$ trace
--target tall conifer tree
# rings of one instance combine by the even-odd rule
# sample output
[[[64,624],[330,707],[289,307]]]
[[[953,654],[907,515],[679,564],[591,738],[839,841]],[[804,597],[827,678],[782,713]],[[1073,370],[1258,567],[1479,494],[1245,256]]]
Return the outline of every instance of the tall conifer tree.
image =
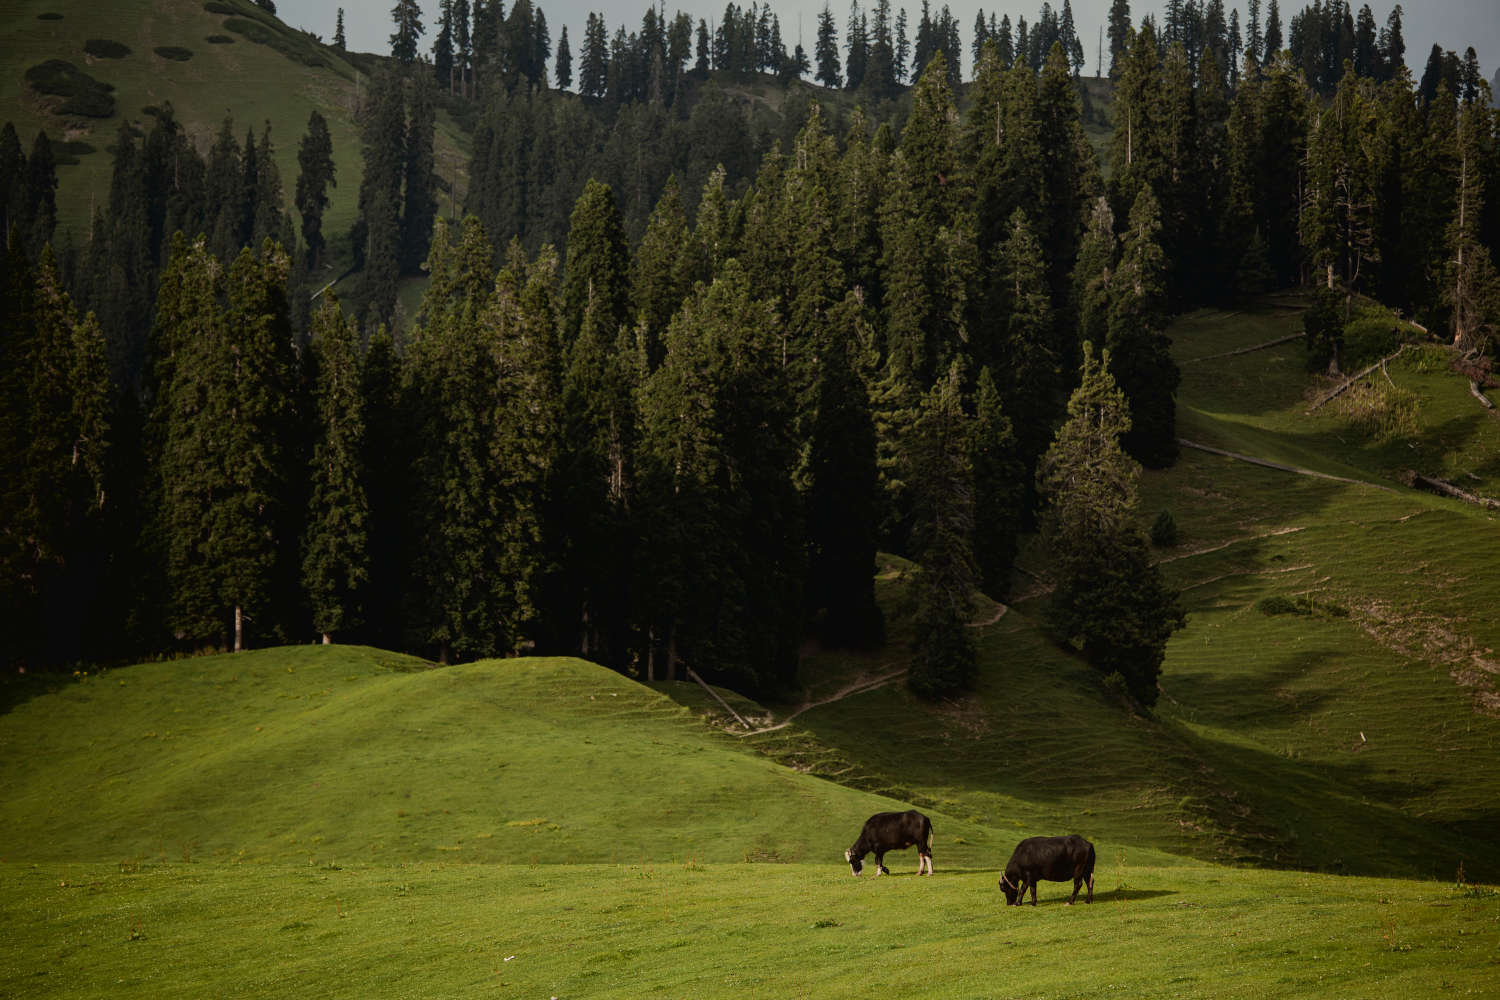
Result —
[[[311,494],[303,544],[302,581],[312,607],[314,628],[327,644],[335,634],[357,629],[362,623],[364,589],[369,579],[370,509],[365,484],[365,401],[355,332],[330,293],[314,314],[310,342],[316,369],[317,436],[310,464]]]
[[[912,658],[907,684],[920,696],[933,698],[963,693],[973,688],[977,672],[977,652],[968,626],[977,576],[974,564],[975,490],[971,458],[973,425],[963,410],[959,365],[955,363],[922,400],[921,413],[906,444],[905,456],[914,499],[913,553],[920,567],[913,587],[916,604]]]

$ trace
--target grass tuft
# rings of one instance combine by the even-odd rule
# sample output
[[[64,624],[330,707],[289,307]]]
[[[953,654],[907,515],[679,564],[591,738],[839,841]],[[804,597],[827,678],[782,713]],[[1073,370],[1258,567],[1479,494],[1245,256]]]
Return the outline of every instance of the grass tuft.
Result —
[[[91,56],[98,58],[111,59],[120,59],[130,55],[132,50],[125,44],[107,39],[88,39],[84,45],[84,51]]]

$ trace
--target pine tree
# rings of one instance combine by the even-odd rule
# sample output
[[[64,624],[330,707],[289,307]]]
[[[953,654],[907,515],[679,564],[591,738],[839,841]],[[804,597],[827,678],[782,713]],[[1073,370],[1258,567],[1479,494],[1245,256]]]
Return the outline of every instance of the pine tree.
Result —
[[[179,238],[163,278],[157,316],[157,392],[153,420],[159,500],[159,527],[171,596],[169,623],[178,635],[195,643],[219,639],[232,619],[234,649],[244,648],[246,618],[270,632],[278,556],[287,557],[283,504],[288,473],[287,439],[293,362],[284,291],[288,264],[285,254],[269,245],[260,257],[243,251],[227,277],[201,241],[190,247]]]
[[[404,200],[400,223],[401,264],[403,273],[415,273],[427,257],[437,210],[434,182],[435,95],[431,80],[419,74],[410,81],[406,128],[404,139],[405,158],[402,189]]]
[[[585,313],[592,308],[595,323],[611,344],[618,327],[629,322],[630,284],[630,259],[622,223],[612,188],[590,179],[575,205],[570,219],[567,256],[561,303],[564,345],[571,345],[581,330]]]
[[[5,483],[0,489],[0,512],[5,515],[0,561],[6,580],[0,593],[5,599],[6,658],[24,663],[65,663],[77,660],[92,624],[90,612],[102,556],[101,522],[106,498],[105,468],[111,433],[111,390],[102,333],[92,314],[81,321],[61,284],[50,245],[43,248],[34,280],[16,248],[7,257],[6,313],[0,350],[7,371],[0,378],[7,412],[2,424]]]
[[[846,28],[846,42],[845,83],[846,89],[857,90],[864,81],[869,55],[869,42],[867,21],[859,6],[858,0],[852,0],[850,13]]]
[[[447,89],[451,95],[454,88],[455,64],[452,0],[440,0],[440,8],[439,33],[434,43],[432,68],[436,85]]]
[[[546,531],[556,570],[546,588],[547,617],[555,634],[549,647],[625,670],[629,657],[634,570],[638,557],[630,508],[634,490],[638,428],[635,395],[642,372],[626,328],[615,323],[595,321],[603,303],[597,299],[587,303],[562,379],[559,454],[551,486]]]
[[[999,369],[1002,394],[1013,422],[1022,462],[1029,475],[1047,445],[1055,409],[1054,395],[1058,387],[1058,362],[1052,349],[1053,323],[1044,258],[1023,211],[1018,208],[1011,217],[1008,237],[997,249],[996,264],[1003,281],[1000,307],[1009,318],[995,356]],[[1027,490],[1027,509],[1034,508],[1033,495]]]
[[[709,680],[761,692],[783,689],[793,681],[802,609],[803,549],[799,502],[791,481],[796,450],[791,435],[791,405],[779,361],[777,316],[769,304],[753,298],[744,272],[733,259],[725,263],[711,285],[701,286],[672,323],[665,362],[647,379],[640,396],[642,424],[642,500],[646,545],[653,570],[642,584],[643,618],[648,630],[648,676],[654,675],[657,648],[665,652],[665,676],[675,677],[682,661]]]
[[[1073,273],[1073,313],[1077,319],[1077,342],[1104,343],[1108,335],[1118,242],[1114,230],[1114,216],[1105,197],[1096,198],[1081,245],[1077,263]]]
[[[974,477],[975,512],[973,538],[974,558],[980,581],[986,593],[998,597],[1007,596],[1022,523],[1026,476],[1012,424],[1006,413],[996,381],[988,368],[983,368],[977,380],[973,398],[973,429],[970,460]]]
[[[248,245],[257,247],[268,240],[278,243],[294,241],[295,237],[290,228],[283,204],[283,190],[271,140],[269,120],[265,125],[257,153],[255,213]]]
[[[1482,341],[1482,334],[1492,331],[1500,317],[1500,278],[1490,251],[1480,239],[1486,193],[1484,160],[1493,141],[1495,112],[1481,101],[1473,101],[1460,108],[1456,139],[1454,209],[1446,233],[1447,258],[1443,267],[1443,301],[1451,311],[1454,347],[1461,351],[1473,351]]]
[[[662,339],[671,319],[691,290],[690,232],[682,205],[679,187],[675,173],[668,180],[648,222],[639,247],[632,260],[632,301],[633,313],[644,335],[648,366],[653,369],[660,363],[665,347]]]
[[[448,244],[445,226],[439,225],[427,267],[432,276],[402,374],[403,419],[415,438],[412,497],[408,504],[411,588],[406,607],[409,640],[421,648],[436,648],[440,660],[496,655],[515,649],[533,624],[542,557],[541,510],[556,444],[557,368],[551,286],[556,259],[546,254],[530,267],[514,243],[500,277],[489,281],[491,253],[482,225],[469,218],[457,249]]]
[[[239,241],[239,217],[244,196],[240,146],[234,135],[232,118],[226,117],[210,151],[205,179],[206,212],[209,240],[206,248],[210,254],[220,259],[226,259],[237,253],[241,245]]]
[[[1269,0],[1265,25],[1263,43],[1265,56],[1264,61],[1268,63],[1272,61],[1275,55],[1282,50],[1283,39],[1278,0]]]
[[[1125,206],[1132,204],[1142,186],[1160,187],[1168,168],[1161,153],[1162,83],[1156,36],[1147,24],[1128,36],[1126,61],[1121,71],[1115,94],[1114,129],[1110,154],[1112,199],[1118,213],[1126,212]]]
[[[1108,36],[1111,61],[1108,75],[1111,80],[1117,80],[1122,71],[1129,45],[1129,36],[1131,32],[1131,18],[1128,0],[1112,0],[1108,18]]]
[[[920,413],[904,450],[914,501],[913,553],[920,568],[913,586],[915,603],[913,654],[907,684],[921,697],[938,698],[972,690],[977,676],[977,654],[969,626],[977,573],[974,565],[975,489],[971,460],[973,427],[963,411],[960,368],[956,362],[923,399]]]
[[[220,573],[222,606],[233,611],[235,650],[245,648],[244,616],[260,623],[263,635],[270,632],[288,569],[295,566],[295,513],[287,508],[297,457],[290,450],[295,401],[296,361],[286,294],[290,260],[280,247],[268,241],[257,256],[246,248],[228,271],[223,368],[227,382],[218,388],[227,398],[226,422],[220,426],[218,460],[228,487],[212,497],[209,516],[212,533],[206,554]]]
[[[300,169],[297,183],[295,201],[302,220],[302,233],[307,255],[307,270],[314,273],[321,264],[325,245],[322,229],[323,214],[329,202],[327,187],[337,185],[332,154],[332,142],[325,119],[315,109],[309,116],[307,133],[299,145],[298,160]]]
[[[27,229],[25,235],[28,257],[39,260],[43,247],[51,242],[57,221],[56,193],[58,182],[55,159],[49,139],[44,131],[39,130],[26,163],[26,182],[25,189]]]
[[[1091,344],[1084,344],[1080,384],[1069,399],[1067,419],[1037,470],[1037,484],[1050,503],[1044,523],[1044,536],[1055,557],[1057,583],[1046,614],[1050,625],[1063,640],[1077,649],[1089,663],[1147,707],[1155,704],[1166,641],[1186,620],[1176,596],[1150,562],[1145,540],[1136,524],[1140,467],[1122,451],[1119,439],[1130,430],[1129,405],[1109,374],[1110,357],[1095,358]]]
[[[333,38],[332,46],[335,51],[342,52],[346,51],[346,38],[344,26],[343,8],[339,7],[337,11],[336,23]]]
[[[806,435],[808,453],[804,497],[808,549],[807,606],[817,620],[817,631],[824,642],[835,647],[870,647],[883,639],[883,619],[874,594],[874,574],[878,532],[876,440],[866,387],[851,362],[851,352],[861,349],[857,331],[861,306],[852,292],[836,310],[818,357],[817,379],[811,394],[811,414]]]
[[[26,158],[14,125],[8,120],[0,131],[0,193],[0,223],[6,238],[6,249],[10,249],[9,243],[13,225],[17,230],[17,235],[21,235],[26,208]]]
[[[392,58],[405,65],[409,65],[417,59],[418,38],[425,33],[421,18],[422,12],[417,0],[397,0],[396,6],[392,9],[391,14],[396,29],[390,38]]]
[[[364,167],[359,200],[359,220],[355,228],[357,243],[356,261],[364,264],[359,296],[363,310],[377,322],[389,322],[394,314],[398,280],[401,268],[401,222],[400,213],[403,174],[406,161],[404,102],[400,77],[392,72],[379,72],[373,76],[370,97],[371,111],[362,130]]]
[[[819,16],[815,54],[817,66],[816,79],[826,87],[837,90],[843,83],[838,42],[837,27],[829,5],[826,1]]]
[[[1172,464],[1178,455],[1175,433],[1175,394],[1181,375],[1170,353],[1170,340],[1164,333],[1166,323],[1165,258],[1160,245],[1159,209],[1150,188],[1143,188],[1132,208],[1112,289],[1107,356],[1111,376],[1129,402],[1131,427],[1122,434],[1122,444],[1130,455],[1148,467],[1159,468]]]
[[[565,90],[570,88],[573,80],[572,69],[572,56],[567,33],[567,26],[563,25],[556,50],[555,76],[558,89]]]
[[[371,644],[387,648],[399,648],[403,640],[403,584],[411,579],[405,567],[407,513],[412,484],[408,476],[414,449],[412,428],[404,421],[399,399],[403,365],[389,332],[382,326],[369,339],[362,362],[360,396],[364,405],[361,420],[364,428],[363,449],[358,458],[366,476],[364,481],[367,500],[368,578],[363,592],[366,626],[362,632]],[[485,246],[486,262],[490,250]]]
[[[311,494],[303,545],[302,582],[313,611],[313,626],[328,644],[333,634],[357,629],[362,624],[364,588],[369,579],[370,511],[364,475],[365,427],[363,387],[355,332],[330,292],[314,314],[310,340],[316,372],[317,435],[310,466]]]
[[[1037,109],[1041,175],[1043,179],[1041,211],[1036,230],[1048,268],[1048,282],[1054,315],[1065,323],[1070,296],[1070,273],[1078,252],[1086,196],[1087,170],[1094,170],[1094,157],[1082,128],[1078,92],[1062,42],[1055,42],[1051,47],[1040,80]],[[1072,368],[1071,331],[1057,330],[1053,342],[1056,354]]]
[[[976,193],[976,235],[979,252],[987,257],[1007,236],[1009,219],[1018,208],[1037,213],[1042,201],[1043,179],[1037,103],[1037,81],[1024,64],[1005,70],[997,47],[989,43],[982,54],[979,72],[970,89],[972,102],[964,127],[964,161],[973,179]],[[990,317],[999,319],[990,309]]]

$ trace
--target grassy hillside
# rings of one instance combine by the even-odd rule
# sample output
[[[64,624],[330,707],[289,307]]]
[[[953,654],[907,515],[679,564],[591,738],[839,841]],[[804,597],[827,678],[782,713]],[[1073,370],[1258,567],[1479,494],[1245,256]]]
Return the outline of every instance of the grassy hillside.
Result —
[[[1049,641],[1038,623],[1047,592],[1045,551],[1033,543],[1023,554],[1017,597],[1007,614],[978,631],[983,669],[977,693],[953,704],[926,705],[892,683],[807,711],[789,728],[751,738],[777,758],[839,781],[896,793],[1024,833],[1075,830],[1110,840],[1227,861],[1375,874],[1452,878],[1461,863],[1472,877],[1500,878],[1500,668],[1493,514],[1400,485],[1400,465],[1439,475],[1492,475],[1476,458],[1500,450],[1500,426],[1428,352],[1410,352],[1386,368],[1396,387],[1418,398],[1413,433],[1372,441],[1360,407],[1307,409],[1333,382],[1306,374],[1300,341],[1228,358],[1220,355],[1298,332],[1297,304],[1272,301],[1249,313],[1202,312],[1182,319],[1172,330],[1183,376],[1178,429],[1186,439],[1369,483],[1361,485],[1300,476],[1187,449],[1175,468],[1145,477],[1143,514],[1169,509],[1180,527],[1179,545],[1157,551],[1166,575],[1182,589],[1190,624],[1170,643],[1156,718],[1137,718],[1107,698],[1095,674]],[[813,656],[804,669],[816,692],[893,674],[904,666],[904,620],[897,616],[891,646],[872,657]],[[881,580],[887,609],[903,607],[902,564],[891,559]],[[1492,480],[1465,483],[1484,493]]]
[[[105,4],[76,0],[15,0],[0,7],[0,29],[7,42],[0,50],[0,121],[13,120],[28,152],[37,131],[44,128],[55,142],[68,142],[77,163],[59,167],[59,230],[70,229],[76,242],[86,238],[91,204],[108,200],[112,147],[123,121],[147,131],[153,120],[143,109],[170,102],[186,131],[205,155],[226,114],[232,115],[239,140],[253,127],[258,140],[268,120],[289,211],[298,173],[296,151],[313,109],[326,117],[332,137],[337,176],[323,228],[335,253],[343,254],[342,235],[353,222],[362,171],[356,117],[366,79],[350,62],[246,0],[126,0]],[[112,89],[113,113],[104,118],[62,112],[65,98],[42,94],[26,82],[27,71],[50,60],[63,60]],[[469,141],[444,112],[438,119],[437,170],[446,179],[457,173],[460,192],[465,189]]]
[[[775,766],[701,723],[669,699],[606,669],[575,660],[509,659],[434,670],[417,660],[357,647],[298,647],[136,666],[81,679],[13,708],[0,726],[0,800],[4,800],[0,856],[35,860],[305,862],[433,860],[536,863],[838,861],[866,816],[896,803]],[[944,821],[939,855],[948,863],[989,863],[1000,848],[988,830],[956,818]]]
[[[1016,833],[1005,816],[983,824],[935,809],[937,876],[917,879],[909,852],[891,857],[894,877],[851,879],[839,855],[867,813],[896,803],[770,763],[657,692],[582,661],[515,659],[443,668],[363,648],[301,647],[143,665],[70,680],[8,679],[0,752],[0,992],[19,997],[468,995],[496,989],[525,996],[867,996],[872,978],[903,996],[1162,997],[1358,996],[1487,995],[1500,938],[1500,896],[1486,887],[1188,865],[1132,842],[1100,840],[1094,905],[1064,908],[1066,886],[1044,882],[1038,908],[1005,909],[994,880]],[[921,738],[913,727],[894,735],[879,712],[869,713],[864,748]],[[1037,778],[1016,784],[1033,816],[1053,811]],[[989,809],[980,789],[952,789],[951,807]],[[1092,760],[1106,762],[1123,744],[1102,743]],[[950,748],[950,759],[980,750],[977,740]]]

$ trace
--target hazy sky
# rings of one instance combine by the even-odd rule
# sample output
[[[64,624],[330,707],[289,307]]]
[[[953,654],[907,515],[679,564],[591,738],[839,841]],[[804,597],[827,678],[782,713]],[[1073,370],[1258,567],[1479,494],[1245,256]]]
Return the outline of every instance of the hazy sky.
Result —
[[[1403,5],[1403,30],[1407,45],[1407,62],[1419,79],[1432,44],[1461,53],[1472,44],[1487,78],[1492,79],[1500,56],[1500,0],[1407,0]],[[277,7],[283,20],[331,39],[338,7],[344,7],[346,34],[351,49],[388,53],[393,0],[281,0]],[[637,30],[650,0],[532,0],[546,13],[554,47],[565,23],[576,61],[583,26],[590,9],[603,13],[611,30],[625,24],[627,32]],[[773,0],[772,7],[781,21],[783,38],[789,50],[797,43],[799,15],[802,41],[811,58],[821,0]],[[993,10],[1034,21],[1042,1],[1012,0],[948,0],[949,8],[959,20],[966,49],[977,9]],[[1087,55],[1086,73],[1094,73],[1100,31],[1112,0],[1073,0],[1075,21]],[[717,0],[666,3],[669,14],[681,9],[695,17],[717,18],[726,4]],[[422,0],[428,33],[421,39],[423,50],[430,53],[439,6],[438,0]],[[1135,21],[1149,11],[1160,17],[1163,4],[1133,1],[1130,8]],[[906,7],[910,21],[918,17],[922,0],[891,0],[893,10]],[[1369,5],[1382,27],[1394,3],[1376,0]],[[830,0],[841,31],[848,12],[848,1]],[[1299,0],[1282,0],[1283,24],[1305,4]],[[1224,0],[1227,11],[1239,7],[1242,24],[1247,20],[1248,0]],[[930,0],[932,9],[941,9],[942,2]],[[869,9],[872,0],[864,0],[860,7]],[[1061,10],[1061,0],[1055,0],[1053,8]],[[1270,0],[1262,0],[1262,8],[1268,8]]]

